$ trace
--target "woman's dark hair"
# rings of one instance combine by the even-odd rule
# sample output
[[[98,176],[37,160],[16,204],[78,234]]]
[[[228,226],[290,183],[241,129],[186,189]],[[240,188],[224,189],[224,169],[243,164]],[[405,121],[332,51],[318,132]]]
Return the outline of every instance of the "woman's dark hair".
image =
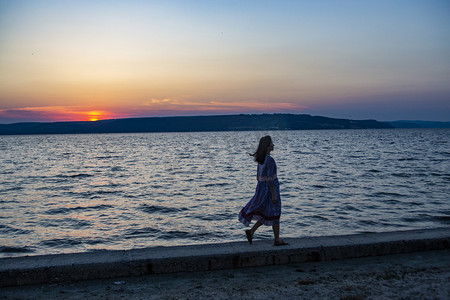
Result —
[[[254,157],[256,162],[257,162],[262,165],[264,163],[267,153],[267,151],[269,147],[272,142],[272,140],[270,136],[265,136],[260,139],[258,147],[255,153],[251,154],[250,155]]]

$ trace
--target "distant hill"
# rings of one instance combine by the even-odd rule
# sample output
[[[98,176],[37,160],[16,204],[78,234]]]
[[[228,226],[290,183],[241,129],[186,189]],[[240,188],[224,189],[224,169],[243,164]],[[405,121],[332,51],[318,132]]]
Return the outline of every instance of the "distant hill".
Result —
[[[450,128],[450,122],[446,122],[428,121],[416,121],[401,120],[397,121],[389,122],[384,122],[394,127],[395,128]]]
[[[159,117],[137,118],[103,120],[94,122],[55,122],[47,123],[37,122],[6,124],[0,124],[0,134],[5,135],[30,134],[69,134],[92,133],[121,133],[144,132],[180,132],[213,131],[243,131],[266,130],[295,130],[328,129],[356,129],[379,128],[392,128],[391,125],[373,120],[359,120],[337,119],[325,117],[302,114],[262,114],[256,115],[243,114],[239,115],[203,116],[181,117]]]

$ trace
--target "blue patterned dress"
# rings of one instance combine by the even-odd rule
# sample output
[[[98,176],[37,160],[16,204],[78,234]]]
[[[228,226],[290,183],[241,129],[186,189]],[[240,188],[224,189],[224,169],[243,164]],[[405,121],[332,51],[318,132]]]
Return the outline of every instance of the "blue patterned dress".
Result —
[[[252,220],[260,221],[265,225],[274,225],[279,224],[279,222],[281,211],[281,201],[279,188],[279,184],[277,176],[277,169],[275,161],[271,156],[267,155],[263,164],[261,166],[258,162],[257,173],[257,179],[258,181],[255,193],[251,200],[247,204],[240,212],[238,220],[248,227]],[[276,204],[273,204],[272,199],[272,195],[270,189],[270,185],[274,185],[278,200]]]

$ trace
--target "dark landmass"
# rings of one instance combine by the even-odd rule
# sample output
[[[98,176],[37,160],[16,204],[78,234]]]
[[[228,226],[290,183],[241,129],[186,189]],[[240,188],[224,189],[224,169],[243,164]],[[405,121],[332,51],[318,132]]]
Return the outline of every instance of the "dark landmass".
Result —
[[[71,134],[94,133],[123,133],[146,132],[188,132],[211,131],[244,131],[267,130],[303,130],[326,129],[358,129],[381,128],[392,128],[391,125],[373,120],[359,120],[337,119],[325,117],[302,114],[262,114],[256,115],[243,114],[239,115],[204,116],[182,117],[159,117],[137,118],[103,120],[92,122],[57,122],[47,123],[37,122],[6,124],[0,124],[0,135],[36,134]]]
[[[426,121],[414,121],[401,120],[397,121],[389,122],[384,122],[394,127],[395,128],[450,128],[450,122],[446,122]]]

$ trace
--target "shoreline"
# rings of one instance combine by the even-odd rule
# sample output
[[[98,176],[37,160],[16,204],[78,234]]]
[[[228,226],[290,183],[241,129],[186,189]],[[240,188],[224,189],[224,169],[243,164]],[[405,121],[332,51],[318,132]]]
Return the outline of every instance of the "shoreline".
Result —
[[[232,299],[236,298],[247,299],[327,299],[352,300],[375,299],[410,299],[414,300],[435,299],[450,299],[450,250],[436,250],[423,252],[316,262],[295,263],[286,265],[276,265],[204,272],[162,274],[64,283],[43,284],[0,288],[0,299],[147,299]]]
[[[450,249],[450,227],[442,228],[336,236],[297,238],[285,238],[291,245],[280,247],[274,247],[271,240],[255,241],[252,246],[245,242],[234,242],[230,243],[148,248],[125,251],[104,251],[80,253],[4,258],[0,258],[0,287],[72,282],[78,281],[119,278],[152,275],[169,274],[184,272],[208,272],[220,270],[235,270],[245,268],[285,265],[296,263],[318,262],[380,256],[407,253]]]

